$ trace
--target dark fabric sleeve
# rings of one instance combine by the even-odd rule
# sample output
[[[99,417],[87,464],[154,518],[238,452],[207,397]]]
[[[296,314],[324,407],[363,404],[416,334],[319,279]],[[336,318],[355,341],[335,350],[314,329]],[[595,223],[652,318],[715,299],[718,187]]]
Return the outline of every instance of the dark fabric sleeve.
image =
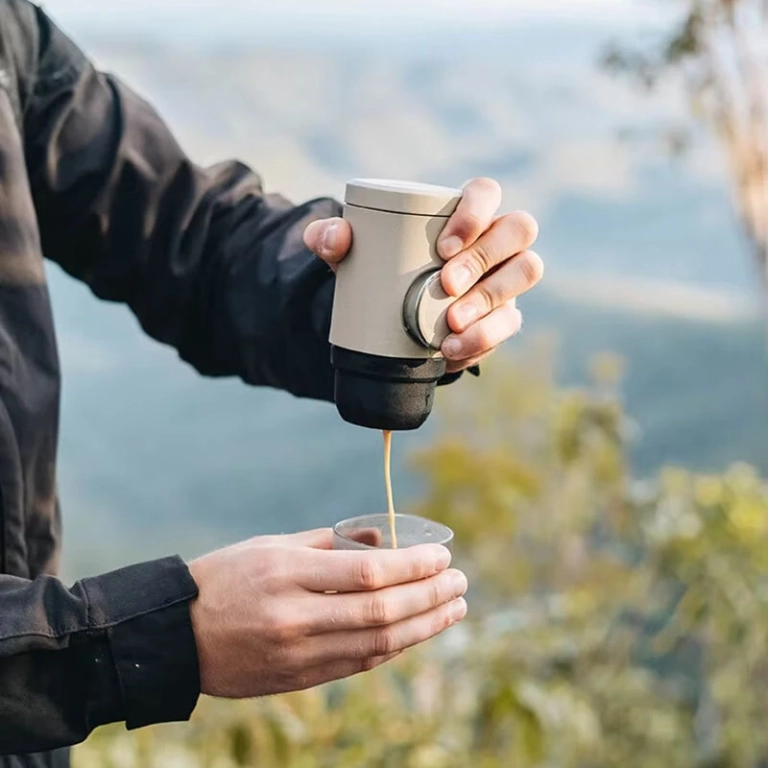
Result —
[[[45,255],[91,287],[98,297],[128,304],[148,334],[176,348],[181,357],[206,376],[238,376],[250,384],[274,386],[300,396],[333,401],[333,378],[328,340],[334,283],[332,271],[302,245],[303,231],[312,220],[341,215],[341,205],[326,197],[295,206],[279,195],[265,193],[259,175],[241,163],[231,162],[201,169],[187,157],[154,109],[119,81],[96,70],[77,47],[38,9],[36,13],[38,70],[25,105],[25,138],[27,162]],[[450,383],[461,375],[456,373],[440,383]]]
[[[333,288],[332,272],[302,245],[303,230],[312,220],[340,214],[340,204],[325,198],[297,206],[278,196],[264,193],[259,175],[236,161],[209,168],[198,167],[186,156],[153,108],[115,78],[98,72],[42,11],[36,8],[37,74],[24,108],[24,128],[28,169],[45,255],[91,287],[98,297],[128,304],[146,331],[154,338],[175,347],[183,358],[204,374],[218,376],[238,375],[249,383],[279,387],[297,395],[329,400],[333,398],[328,336]]]
[[[129,729],[159,722],[187,720],[199,697],[199,676],[196,650],[188,603],[197,596],[197,588],[185,563],[176,556],[82,580],[69,589],[54,577],[44,576],[32,581],[0,575],[0,754],[35,752],[71,745],[84,740],[95,727],[110,722],[125,721]]]

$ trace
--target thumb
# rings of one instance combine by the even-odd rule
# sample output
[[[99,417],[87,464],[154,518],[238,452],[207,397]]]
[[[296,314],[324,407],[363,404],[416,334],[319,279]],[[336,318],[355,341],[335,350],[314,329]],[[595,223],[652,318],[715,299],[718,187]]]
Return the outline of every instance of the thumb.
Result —
[[[316,255],[332,267],[345,257],[351,245],[352,239],[352,232],[349,223],[341,218],[332,218],[313,222],[307,227],[304,233],[304,244]]]
[[[233,549],[246,550],[259,549],[267,547],[278,547],[323,549],[330,550],[333,546],[333,532],[331,528],[322,528],[298,533],[286,534],[257,536],[233,545]]]
[[[331,549],[333,545],[333,533],[331,528],[323,528],[282,536],[282,544],[294,547],[306,547],[316,549]]]

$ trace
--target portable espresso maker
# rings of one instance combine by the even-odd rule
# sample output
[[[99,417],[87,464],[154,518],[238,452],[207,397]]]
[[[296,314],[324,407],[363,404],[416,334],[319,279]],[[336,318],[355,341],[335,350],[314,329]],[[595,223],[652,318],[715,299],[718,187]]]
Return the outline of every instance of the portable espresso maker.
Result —
[[[360,179],[347,183],[343,217],[350,223],[353,235],[352,250],[338,267],[331,327],[332,362],[335,369],[335,402],[342,419],[355,425],[382,430],[414,430],[423,424],[431,413],[437,383],[445,374],[446,364],[439,347],[450,332],[445,315],[455,299],[443,291],[440,272],[444,263],[435,250],[438,237],[461,199],[462,190],[408,182]]]

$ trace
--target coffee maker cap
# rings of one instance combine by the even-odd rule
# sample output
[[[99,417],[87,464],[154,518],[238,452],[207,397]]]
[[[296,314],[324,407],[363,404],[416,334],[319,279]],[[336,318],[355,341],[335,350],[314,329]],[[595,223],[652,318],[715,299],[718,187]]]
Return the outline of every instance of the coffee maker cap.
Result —
[[[416,215],[450,217],[454,212],[463,194],[461,189],[404,181],[377,179],[356,179],[347,182],[345,200],[348,205],[394,213]]]

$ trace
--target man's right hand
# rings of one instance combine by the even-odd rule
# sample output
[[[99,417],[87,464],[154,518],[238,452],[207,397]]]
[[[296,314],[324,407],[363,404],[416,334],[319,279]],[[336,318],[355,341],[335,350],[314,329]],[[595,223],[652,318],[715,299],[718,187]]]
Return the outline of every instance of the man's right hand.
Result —
[[[449,569],[450,553],[443,546],[431,545],[395,550],[339,551],[331,550],[332,534],[327,528],[293,535],[259,537],[199,558],[189,565],[200,592],[190,609],[198,652],[202,693],[226,698],[247,698],[308,688],[371,669],[399,655],[403,650],[435,636],[465,617],[467,580],[460,571]]]

